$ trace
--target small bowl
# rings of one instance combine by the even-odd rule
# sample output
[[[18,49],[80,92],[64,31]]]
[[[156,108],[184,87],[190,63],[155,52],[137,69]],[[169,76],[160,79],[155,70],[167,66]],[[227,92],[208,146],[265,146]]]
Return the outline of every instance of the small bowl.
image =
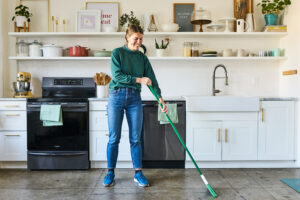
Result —
[[[106,49],[101,49],[103,50],[98,50],[94,51],[94,57],[111,57],[112,52],[110,51],[106,51]]]
[[[162,24],[161,26],[161,30],[164,32],[177,32],[179,29],[179,25],[174,23],[170,23],[168,24]]]
[[[118,27],[117,29],[117,27],[109,26],[107,27],[103,27],[103,30],[101,31],[106,32],[117,32]]]

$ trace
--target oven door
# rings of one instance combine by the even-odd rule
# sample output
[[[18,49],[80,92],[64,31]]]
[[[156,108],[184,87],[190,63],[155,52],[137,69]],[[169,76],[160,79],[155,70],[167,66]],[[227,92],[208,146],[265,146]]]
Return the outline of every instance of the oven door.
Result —
[[[34,102],[27,102],[27,145],[29,151],[88,151],[89,147],[89,135],[88,102],[48,102]],[[40,110],[41,104],[60,104],[62,107],[63,126],[51,126],[45,127],[40,119]]]

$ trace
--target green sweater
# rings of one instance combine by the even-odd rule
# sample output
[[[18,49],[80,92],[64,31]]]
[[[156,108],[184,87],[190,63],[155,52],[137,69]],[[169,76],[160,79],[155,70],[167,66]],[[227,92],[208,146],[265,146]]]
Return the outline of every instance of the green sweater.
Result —
[[[138,51],[133,51],[129,49],[125,46],[117,48],[112,51],[111,64],[112,80],[109,85],[109,89],[116,89],[124,87],[132,88],[141,91],[141,84],[135,82],[137,78],[147,77],[151,79],[153,88],[157,94],[160,99],[161,95],[161,92],[153,70],[151,65],[147,57],[142,52]]]

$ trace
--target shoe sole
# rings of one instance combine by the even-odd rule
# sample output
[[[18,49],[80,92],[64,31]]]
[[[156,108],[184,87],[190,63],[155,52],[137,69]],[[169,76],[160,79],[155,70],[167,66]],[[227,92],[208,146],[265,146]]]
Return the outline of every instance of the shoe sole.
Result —
[[[110,184],[105,184],[107,185],[103,184],[105,187],[111,187],[115,185],[115,180]]]
[[[140,184],[136,178],[134,178],[134,182],[137,182],[140,187],[149,187],[151,185],[148,184],[144,185]]]

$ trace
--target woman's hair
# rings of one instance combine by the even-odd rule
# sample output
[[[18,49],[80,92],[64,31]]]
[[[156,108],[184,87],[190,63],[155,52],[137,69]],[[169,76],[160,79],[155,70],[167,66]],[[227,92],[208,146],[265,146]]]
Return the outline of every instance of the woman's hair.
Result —
[[[132,24],[133,25],[129,25],[126,31],[125,39],[127,42],[127,35],[129,38],[132,34],[137,33],[144,34],[144,32],[142,28],[140,26]]]

